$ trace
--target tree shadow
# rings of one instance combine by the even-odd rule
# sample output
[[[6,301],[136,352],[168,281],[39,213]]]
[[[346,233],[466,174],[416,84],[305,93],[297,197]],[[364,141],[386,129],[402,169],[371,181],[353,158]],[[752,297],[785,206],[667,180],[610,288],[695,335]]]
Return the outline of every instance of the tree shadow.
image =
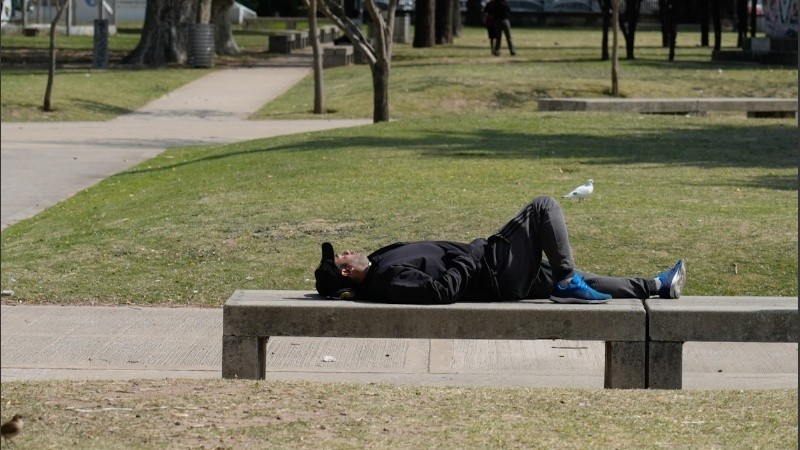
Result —
[[[388,139],[385,134],[374,136],[366,127],[360,136],[357,128],[350,130],[348,137],[314,134],[307,140],[272,146],[269,140],[238,144],[236,149],[185,161],[147,168],[133,168],[115,176],[124,176],[153,172],[167,171],[184,166],[250,155],[280,151],[306,152],[311,151],[335,152],[344,149],[362,148],[380,152],[380,148],[407,149],[414,152],[415,157],[438,159],[512,160],[563,159],[580,161],[581,164],[671,166],[691,166],[708,169],[715,168],[753,168],[784,169],[797,168],[797,139],[796,128],[778,123],[755,128],[724,125],[709,125],[695,128],[670,130],[637,128],[635,132],[605,136],[578,132],[557,134],[489,129],[466,131],[443,129],[416,130],[413,137],[394,136]],[[781,175],[765,175],[745,181],[743,185],[780,190],[797,190],[796,177]],[[241,150],[242,145],[250,148]]]

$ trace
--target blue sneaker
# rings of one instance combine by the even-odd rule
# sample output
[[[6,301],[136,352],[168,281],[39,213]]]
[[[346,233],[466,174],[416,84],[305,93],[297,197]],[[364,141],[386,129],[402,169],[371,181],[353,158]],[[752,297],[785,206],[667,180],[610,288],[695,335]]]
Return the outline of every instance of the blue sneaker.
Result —
[[[550,300],[557,303],[586,303],[595,304],[606,303],[610,301],[613,296],[596,291],[588,286],[582,277],[579,273],[575,273],[567,287],[562,288],[557,282],[550,297]]]
[[[676,299],[680,297],[686,278],[686,274],[684,261],[681,258],[673,268],[658,275],[655,278],[661,281],[661,285],[658,291],[659,297],[666,299]]]

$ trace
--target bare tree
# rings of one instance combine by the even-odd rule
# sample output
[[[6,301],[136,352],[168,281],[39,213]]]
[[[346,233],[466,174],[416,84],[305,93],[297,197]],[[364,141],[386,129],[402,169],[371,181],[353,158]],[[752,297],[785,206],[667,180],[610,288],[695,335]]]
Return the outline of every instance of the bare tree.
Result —
[[[319,31],[317,23],[317,0],[304,0],[308,8],[309,26],[310,39],[312,48],[313,58],[314,86],[314,114],[322,114],[326,111],[324,109],[323,68],[319,38]]]
[[[49,44],[50,42],[49,51],[50,62],[49,64],[48,77],[43,104],[43,110],[46,112],[51,112],[52,110],[51,100],[54,81],[56,60],[55,36],[57,25],[68,3],[68,0],[57,0],[56,5],[57,11],[50,27]]]
[[[390,0],[387,12],[387,19],[385,20],[374,0],[366,0],[365,5],[368,13],[377,30],[374,44],[370,42],[347,15],[338,0],[321,0],[318,6],[327,17],[345,33],[355,48],[369,64],[372,73],[373,89],[373,121],[376,123],[389,120],[388,94],[389,77],[391,62],[394,22],[397,5],[397,0]]]
[[[231,25],[230,10],[233,6],[234,0],[213,0],[212,7],[211,20],[214,25],[214,38],[216,53],[223,55],[236,55],[240,54],[240,50],[234,38]]]

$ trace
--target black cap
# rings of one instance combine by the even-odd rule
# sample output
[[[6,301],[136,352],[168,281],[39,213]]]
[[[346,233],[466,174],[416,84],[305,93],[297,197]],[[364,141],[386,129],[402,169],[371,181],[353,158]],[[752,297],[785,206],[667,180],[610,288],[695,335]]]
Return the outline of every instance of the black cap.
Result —
[[[332,244],[326,242],[322,244],[322,256],[319,267],[315,270],[316,286],[317,292],[323,296],[335,298],[343,297],[343,293],[347,292],[351,293],[355,285],[351,280],[341,275],[341,270],[335,265],[335,253]]]

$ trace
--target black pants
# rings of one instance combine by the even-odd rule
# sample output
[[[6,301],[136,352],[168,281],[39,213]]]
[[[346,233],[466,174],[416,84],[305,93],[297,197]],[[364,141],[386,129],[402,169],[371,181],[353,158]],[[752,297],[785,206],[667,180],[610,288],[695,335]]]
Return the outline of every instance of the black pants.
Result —
[[[505,300],[548,298],[552,292],[555,283],[579,272],[589,286],[614,298],[634,298],[645,299],[656,293],[654,281],[641,278],[633,278],[601,276],[577,271],[574,263],[566,226],[560,206],[554,198],[547,196],[535,198],[504,226],[488,239],[487,259],[496,272],[501,298]]]
[[[502,42],[502,35],[504,35],[507,43],[508,49],[511,54],[515,54],[515,49],[512,42],[510,26],[510,22],[507,18],[503,20],[498,20],[496,23],[495,37],[494,48],[494,53],[499,54]]]

